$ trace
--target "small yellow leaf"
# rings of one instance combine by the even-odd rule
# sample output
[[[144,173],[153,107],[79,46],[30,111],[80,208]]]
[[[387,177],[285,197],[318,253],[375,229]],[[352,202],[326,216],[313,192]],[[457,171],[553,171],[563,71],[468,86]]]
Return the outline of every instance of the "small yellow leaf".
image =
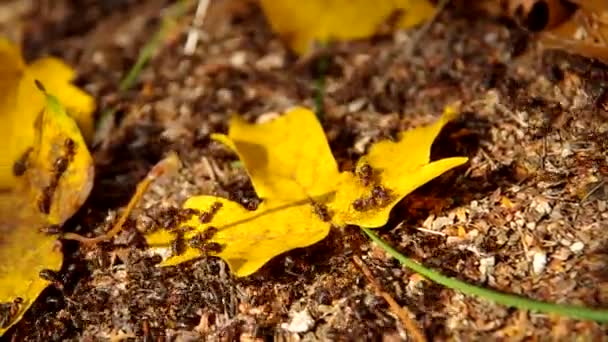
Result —
[[[59,270],[62,263],[61,249],[55,236],[42,232],[46,230],[50,231],[60,226],[82,205],[91,190],[93,179],[93,162],[82,137],[74,120],[66,114],[55,98],[49,95],[46,99],[46,105],[36,121],[34,136],[23,157],[16,165],[15,183],[10,189],[0,190],[0,305],[11,313],[0,330],[0,336],[13,324],[18,321],[40,293],[48,284],[47,280],[40,278],[39,274],[43,269]]]
[[[514,207],[514,205],[513,203],[508,197],[502,196],[500,200],[501,206],[506,207],[504,208],[510,209]]]
[[[14,185],[16,180],[12,170],[14,163],[19,160],[34,142],[35,134],[35,121],[45,106],[45,96],[35,87],[35,80],[40,81],[50,93],[55,94],[71,115],[77,122],[86,139],[91,138],[93,131],[93,121],[92,114],[95,109],[94,99],[70,83],[74,77],[74,71],[58,59],[50,58],[43,58],[27,66],[23,61],[19,49],[5,39],[0,38],[0,134],[5,140],[4,144],[9,147],[0,154],[0,189],[9,189]]]
[[[359,0],[317,0],[305,1],[285,0],[281,1],[267,0],[261,0],[262,7],[273,29],[285,40],[294,51],[300,54],[306,53],[315,41],[326,43],[332,40],[358,39],[368,37],[377,32],[379,28],[397,14],[395,25],[404,28],[416,25],[432,17],[435,11],[431,3],[426,0],[387,0],[381,1]]]
[[[429,163],[431,145],[443,126],[457,114],[453,109],[447,108],[442,118],[433,124],[402,133],[397,142],[385,141],[372,146],[369,153],[358,162],[356,172],[339,172],[321,127],[312,111],[297,107],[275,120],[261,124],[250,124],[237,117],[231,121],[228,135],[214,135],[214,139],[225,144],[237,153],[249,175],[256,192],[264,200],[256,211],[249,211],[234,202],[211,196],[191,197],[184,205],[185,211],[195,209],[196,213],[175,231],[161,230],[148,235],[147,240],[151,247],[161,249],[167,257],[162,266],[174,265],[206,254],[219,256],[226,261],[235,275],[243,277],[254,272],[270,259],[286,251],[318,242],[328,234],[330,225],[342,226],[352,224],[368,227],[378,227],[385,224],[394,205],[410,192],[446,171],[465,162],[467,158],[448,158]],[[185,241],[194,241],[199,247],[176,248]]]

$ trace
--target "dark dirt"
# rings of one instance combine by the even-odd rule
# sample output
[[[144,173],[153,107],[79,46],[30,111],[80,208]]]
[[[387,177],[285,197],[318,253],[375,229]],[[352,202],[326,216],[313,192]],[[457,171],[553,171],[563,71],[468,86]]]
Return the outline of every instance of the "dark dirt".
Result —
[[[178,207],[189,195],[214,194],[255,206],[257,199],[243,169],[234,166],[235,156],[209,139],[210,133],[226,131],[229,115],[236,111],[252,121],[267,112],[279,112],[295,104],[314,107],[318,59],[327,56],[324,128],[340,167],[348,170],[371,142],[393,136],[398,131],[432,121],[447,103],[460,100],[465,113],[455,122],[448,125],[433,147],[433,159],[464,154],[471,162],[436,179],[406,198],[393,212],[389,225],[377,231],[406,255],[448,275],[482,286],[547,301],[608,308],[608,69],[605,65],[558,51],[540,51],[533,36],[511,24],[447,9],[420,39],[411,55],[407,54],[413,31],[402,31],[357,42],[338,44],[323,54],[297,60],[273,34],[256,4],[216,1],[207,15],[204,33],[193,56],[183,55],[183,47],[194,11],[179,19],[177,27],[145,70],[134,90],[117,94],[118,83],[158,25],[166,1],[36,1],[25,14],[23,40],[28,59],[53,53],[74,66],[79,73],[78,84],[95,96],[101,108],[118,107],[109,134],[101,135],[94,151],[98,176],[88,203],[64,229],[93,237],[108,229],[147,171],[169,151],[177,151],[185,166],[177,175],[154,184],[134,213],[124,232],[112,242],[86,248],[68,241],[64,242],[65,264],[58,276],[62,286],[48,288],[21,321],[3,338],[28,341],[167,340],[263,341],[268,340],[406,340],[406,331],[351,260],[359,254],[386,291],[411,311],[430,340],[602,340],[608,332],[606,325],[511,309],[455,292],[422,279],[371,244],[356,227],[332,231],[329,237],[316,245],[279,256],[250,278],[234,279],[223,262],[211,257],[168,268],[156,268],[159,258],[146,252],[141,232],[162,218],[168,207]],[[315,323],[304,333],[294,334],[285,329],[295,315],[305,310]]]

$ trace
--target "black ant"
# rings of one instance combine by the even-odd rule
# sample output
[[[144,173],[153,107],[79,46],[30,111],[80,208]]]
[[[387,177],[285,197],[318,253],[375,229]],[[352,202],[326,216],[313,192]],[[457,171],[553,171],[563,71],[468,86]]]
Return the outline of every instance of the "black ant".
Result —
[[[186,250],[186,245],[183,231],[178,231],[175,238],[172,242],[171,246],[172,248],[172,252],[174,256],[182,255]]]
[[[13,175],[17,177],[21,176],[27,171],[29,155],[30,155],[33,149],[32,147],[29,147],[20,157],[13,165],[12,169]]]
[[[380,185],[375,185],[371,192],[371,196],[365,196],[357,199],[352,202],[353,209],[357,211],[366,211],[371,210],[377,208],[381,208],[385,207],[390,204],[393,198],[391,191],[387,189]]]
[[[377,207],[384,207],[388,205],[391,201],[393,196],[390,190],[383,187],[384,186],[377,185],[372,189],[371,198],[374,202]]]
[[[373,168],[368,164],[363,164],[358,170],[357,168],[356,174],[364,186],[367,186],[375,182],[375,173]]]
[[[51,225],[43,227],[40,228],[39,231],[44,234],[51,235],[58,234],[62,232],[62,228],[60,225],[54,224],[52,225]]]
[[[331,215],[326,205],[321,203],[315,202],[313,201],[312,206],[313,204],[313,211],[322,221],[327,222],[331,220]]]
[[[205,224],[211,222],[218,211],[222,208],[223,204],[220,202],[214,202],[211,206],[209,210],[200,214],[199,219],[200,223]]]

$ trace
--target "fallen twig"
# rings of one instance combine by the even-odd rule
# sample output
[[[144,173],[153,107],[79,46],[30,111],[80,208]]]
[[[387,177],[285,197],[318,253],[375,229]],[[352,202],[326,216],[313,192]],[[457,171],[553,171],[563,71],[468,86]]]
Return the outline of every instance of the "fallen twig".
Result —
[[[400,306],[392,297],[390,294],[382,290],[380,284],[376,281],[371,272],[358,256],[353,256],[353,261],[362,271],[378,295],[382,296],[386,300],[394,314],[399,318],[407,332],[411,335],[414,341],[419,342],[425,342],[427,340],[422,331],[418,327],[415,321],[410,318],[411,312],[405,308]]]
[[[191,28],[189,30],[186,41],[184,47],[184,55],[190,55],[194,54],[199,38],[200,32],[200,28],[202,27],[209,5],[210,0],[199,0]]]

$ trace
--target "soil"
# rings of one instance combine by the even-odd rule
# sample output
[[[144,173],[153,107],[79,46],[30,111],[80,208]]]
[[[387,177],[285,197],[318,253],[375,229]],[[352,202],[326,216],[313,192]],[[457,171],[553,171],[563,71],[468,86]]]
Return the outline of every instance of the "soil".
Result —
[[[336,229],[317,245],[280,255],[252,276],[242,279],[231,276],[222,260],[210,257],[168,268],[156,268],[159,258],[146,251],[142,232],[161,219],[168,208],[177,207],[191,195],[212,194],[255,205],[258,200],[245,173],[228,150],[209,140],[210,133],[226,131],[229,114],[236,112],[253,121],[267,112],[280,112],[293,105],[315,106],[321,59],[326,62],[323,125],[341,169],[349,169],[372,142],[390,137],[401,130],[433,121],[447,103],[461,101],[464,115],[446,127],[433,147],[433,158],[465,155],[471,162],[438,178],[407,197],[394,209],[390,222],[377,232],[404,254],[443,273],[474,284],[545,301],[608,308],[608,66],[559,51],[542,51],[533,35],[508,22],[447,8],[415,41],[418,30],[402,30],[351,43],[340,43],[322,52],[296,59],[272,32],[256,3],[216,0],[208,11],[194,55],[184,55],[184,46],[194,15],[194,8],[180,18],[131,91],[117,92],[119,83],[159,25],[167,0],[63,1],[34,1],[17,19],[23,29],[19,36],[29,59],[52,54],[77,68],[78,84],[96,97],[99,107],[119,109],[99,132],[92,150],[96,160],[96,185],[85,206],[63,229],[89,236],[100,235],[111,226],[148,170],[168,152],[176,150],[185,166],[175,175],[154,183],[132,215],[125,231],[112,241],[88,248],[67,240],[63,244],[65,260],[60,274],[63,288],[49,287],[22,320],[3,337],[8,340],[41,341],[75,340],[194,341],[407,340],[408,334],[382,297],[378,296],[353,261],[354,254],[361,257],[386,292],[407,309],[430,340],[603,340],[608,333],[608,325],[507,308],[430,283],[402,266],[368,241],[358,228]],[[289,332],[297,316],[308,315],[314,322],[302,333]]]

